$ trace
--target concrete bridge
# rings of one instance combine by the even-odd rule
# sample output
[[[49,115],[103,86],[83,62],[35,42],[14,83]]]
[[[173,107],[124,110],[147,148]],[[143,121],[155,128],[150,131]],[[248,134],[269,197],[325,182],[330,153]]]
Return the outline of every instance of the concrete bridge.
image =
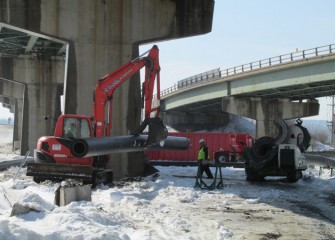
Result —
[[[188,128],[192,125],[203,123],[198,127],[209,126],[217,127],[228,123],[229,119],[227,113],[256,119],[256,137],[267,135],[276,135],[277,129],[272,121],[278,118],[289,119],[318,115],[319,109],[319,104],[316,98],[335,94],[335,45],[328,45],[311,49],[300,51],[250,63],[227,69],[215,69],[180,81],[174,86],[161,92],[162,100],[161,106],[164,113],[164,121],[175,128],[181,130],[185,130],[185,124]]]
[[[19,142],[22,156],[28,149],[32,155],[39,137],[52,134],[55,123],[51,118],[57,118],[61,112],[61,95],[64,103],[64,113],[71,113],[83,115],[92,115],[93,99],[92,95],[97,80],[118,67],[139,55],[139,45],[156,41],[174,39],[203,34],[211,32],[214,7],[214,0],[147,0],[143,1],[133,0],[115,0],[111,1],[91,0],[52,0],[36,1],[15,0],[0,2],[0,93],[1,99],[14,110],[18,128],[14,129],[14,140]],[[113,124],[112,135],[126,135],[135,130],[140,122],[140,83],[138,75],[118,89],[113,98]],[[143,174],[145,158],[143,153],[126,153],[111,155],[110,167],[114,170],[116,176],[137,176]],[[42,120],[44,115],[49,115],[51,120],[47,121]]]

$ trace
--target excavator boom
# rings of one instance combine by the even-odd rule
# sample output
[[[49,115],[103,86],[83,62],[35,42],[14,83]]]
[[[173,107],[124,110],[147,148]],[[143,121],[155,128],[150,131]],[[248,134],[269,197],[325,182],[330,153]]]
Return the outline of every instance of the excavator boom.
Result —
[[[145,105],[144,114],[145,119],[139,128],[134,133],[135,136],[141,133],[149,125],[149,136],[146,145],[149,145],[167,138],[167,132],[166,128],[162,122],[158,117],[159,111],[159,106],[152,108],[153,94],[156,82],[156,88],[157,92],[156,94],[158,102],[160,99],[160,79],[159,75],[160,71],[159,58],[159,48],[155,45],[147,52],[149,52],[147,57],[140,57],[133,60],[120,67],[111,73],[105,76],[99,80],[96,86],[94,104],[95,136],[97,137],[110,136],[110,130],[112,127],[112,114],[107,115],[108,122],[105,125],[106,113],[105,107],[108,101],[109,103],[109,113],[112,113],[112,98],[114,91],[135,74],[139,72],[145,66],[145,77],[142,88],[143,92],[143,97]]]

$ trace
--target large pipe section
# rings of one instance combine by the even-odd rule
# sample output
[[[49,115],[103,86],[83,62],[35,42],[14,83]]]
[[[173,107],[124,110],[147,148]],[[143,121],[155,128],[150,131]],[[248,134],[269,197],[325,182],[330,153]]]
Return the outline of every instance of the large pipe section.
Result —
[[[189,148],[190,142],[188,138],[182,137],[169,136],[165,139],[159,143],[145,147],[145,144],[148,137],[147,135],[129,135],[125,136],[104,137],[94,138],[90,138],[76,139],[71,143],[70,150],[74,157],[86,157],[102,155],[113,153],[133,152],[147,150],[185,150]]]

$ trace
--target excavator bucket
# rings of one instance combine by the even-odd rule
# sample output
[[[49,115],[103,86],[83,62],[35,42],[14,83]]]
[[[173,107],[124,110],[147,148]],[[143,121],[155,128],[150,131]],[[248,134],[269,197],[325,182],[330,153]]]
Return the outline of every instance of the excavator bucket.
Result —
[[[135,135],[138,135],[142,133],[147,126],[148,126],[148,137],[144,145],[146,147],[147,147],[156,143],[158,143],[168,137],[168,132],[165,126],[160,118],[146,118],[142,123],[135,133]]]
[[[156,143],[158,143],[167,138],[168,134],[167,128],[165,126],[160,118],[150,118],[148,122],[148,137],[146,143],[145,141],[145,145],[146,147]]]

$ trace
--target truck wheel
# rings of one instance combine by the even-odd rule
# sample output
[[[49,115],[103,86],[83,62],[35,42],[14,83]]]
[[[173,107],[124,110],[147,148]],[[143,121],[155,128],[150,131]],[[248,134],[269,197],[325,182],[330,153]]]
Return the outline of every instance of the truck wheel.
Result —
[[[215,157],[216,161],[217,160],[221,163],[225,162],[229,162],[229,155],[227,153],[223,153],[219,152],[221,153],[217,153]]]
[[[293,183],[297,182],[301,177],[302,179],[302,172],[300,171],[291,171],[293,172],[289,172],[287,176],[287,179],[289,183]]]

